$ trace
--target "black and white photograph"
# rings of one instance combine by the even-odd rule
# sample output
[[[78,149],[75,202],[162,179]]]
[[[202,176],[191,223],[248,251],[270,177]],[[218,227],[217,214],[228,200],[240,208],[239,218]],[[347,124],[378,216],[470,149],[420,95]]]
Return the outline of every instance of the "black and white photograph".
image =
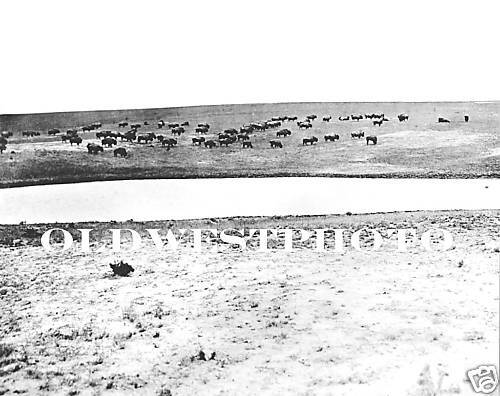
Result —
[[[347,395],[394,396],[499,395],[500,317],[500,96],[497,6],[495,2],[422,1],[417,4],[388,1],[231,2],[89,1],[29,1],[1,3],[0,122],[0,395]]]

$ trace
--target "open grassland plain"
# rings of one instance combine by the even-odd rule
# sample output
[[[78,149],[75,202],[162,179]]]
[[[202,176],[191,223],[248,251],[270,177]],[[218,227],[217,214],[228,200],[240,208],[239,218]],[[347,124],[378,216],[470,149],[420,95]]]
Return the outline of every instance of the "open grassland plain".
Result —
[[[0,131],[11,132],[6,149],[0,157],[0,187],[85,181],[154,178],[262,177],[273,176],[401,177],[469,178],[474,177],[500,177],[500,102],[466,103],[304,103],[228,105],[162,109],[107,111],[0,116]],[[87,152],[87,143],[101,144],[96,132],[126,133],[134,123],[141,124],[136,134],[160,134],[177,140],[177,144],[169,149],[156,139],[147,143],[127,142],[117,138],[117,145],[93,155]],[[239,130],[243,125],[265,122],[273,117],[296,116],[296,121],[283,120],[281,126],[248,132],[247,137],[253,148],[243,148],[243,140],[219,146],[219,133],[232,128]],[[387,120],[380,126],[373,125],[374,119],[340,121],[339,117],[371,113],[384,114]],[[83,141],[79,146],[61,141],[61,136],[74,127]],[[174,136],[168,126],[158,129],[159,119],[167,124],[189,122],[182,134]],[[213,149],[193,144],[192,137],[201,137],[217,142]],[[312,114],[317,115],[308,129],[299,128],[297,123]],[[206,134],[200,134],[195,131],[199,123],[207,123],[211,126]],[[81,128],[95,122],[103,124],[96,130],[82,132]],[[113,152],[118,146],[127,150],[127,157],[114,156]],[[377,135],[377,145],[367,145],[366,136]],[[289,128],[291,135],[277,138],[276,132]],[[271,148],[270,140],[280,140],[283,148]],[[47,136],[50,128],[61,129],[61,135]],[[314,137],[318,139],[316,143],[304,145],[302,139]],[[326,142],[324,136],[338,134],[340,139]],[[364,138],[352,138],[350,133],[364,131]],[[39,131],[39,136],[22,136],[25,131]],[[408,120],[399,122],[398,114],[408,114]],[[451,122],[438,123],[438,117],[445,118]],[[127,127],[118,127],[118,122],[128,122]],[[329,122],[323,121],[324,116],[332,116]],[[465,115],[469,115],[469,121],[465,122]]]
[[[272,243],[267,253],[232,248],[224,252],[184,250],[158,252],[147,242],[140,250],[117,254],[108,249],[87,254],[71,250],[49,255],[40,245],[40,234],[55,225],[32,225],[0,226],[0,394],[36,394],[253,395],[276,394],[393,395],[473,395],[465,371],[483,363],[498,364],[499,316],[499,241],[500,211],[454,211],[299,217],[235,218],[182,221],[64,224],[55,224],[77,236],[76,228],[91,228],[97,231],[92,250],[109,242],[108,228],[131,228],[145,236],[145,229],[236,228],[344,228],[348,234],[365,227],[381,231],[386,246],[371,252],[372,239],[362,238],[362,251],[349,248],[343,253],[315,251],[315,239],[298,244],[294,252],[284,252],[281,240]],[[450,250],[429,252],[409,243],[406,253],[391,249],[386,229],[416,228],[419,234],[434,227],[450,230],[455,242]],[[109,264],[122,259],[136,269],[129,277],[112,276]]]

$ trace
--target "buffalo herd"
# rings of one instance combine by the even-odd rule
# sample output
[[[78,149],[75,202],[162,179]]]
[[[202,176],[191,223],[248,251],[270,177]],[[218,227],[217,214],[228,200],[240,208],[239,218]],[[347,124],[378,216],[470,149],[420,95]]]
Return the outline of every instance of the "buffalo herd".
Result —
[[[144,126],[150,125],[148,121],[138,122],[121,121],[116,124],[118,128],[129,128],[128,132],[120,132],[108,130],[102,130],[102,122],[96,122],[77,128],[68,129],[65,134],[61,134],[61,141],[79,146],[83,141],[78,131],[87,132],[97,130],[95,137],[100,140],[100,144],[90,143],[86,145],[89,154],[95,155],[104,151],[104,147],[111,148],[118,145],[118,139],[123,142],[142,144],[151,144],[156,141],[169,150],[176,146],[190,125],[189,121],[167,122],[161,119],[156,121],[157,129],[167,129],[177,139],[153,132],[138,132]],[[218,147],[227,147],[241,141],[241,148],[252,149],[255,143],[251,142],[251,137],[260,132],[276,129],[275,136],[279,138],[286,138],[292,135],[292,131],[288,128],[284,128],[284,123],[293,121],[297,126],[299,130],[312,128],[316,119],[325,123],[330,123],[333,115],[326,115],[319,119],[315,113],[306,116],[301,120],[296,116],[275,116],[265,121],[253,122],[243,125],[238,128],[228,128],[215,135],[215,138],[209,139],[204,136],[211,134],[211,126],[207,123],[198,123],[194,125],[192,131],[198,135],[191,138],[192,145],[212,149]],[[359,122],[364,119],[371,120],[372,125],[380,127],[389,120],[384,113],[367,113],[359,114],[338,115],[338,120]],[[7,138],[12,136],[12,132],[1,132],[0,139],[0,154],[5,151],[8,143]],[[302,138],[302,146],[311,146],[317,144],[319,140],[316,136]],[[118,147],[113,150],[114,157],[128,157],[125,147]],[[323,136],[325,142],[334,142],[340,140],[340,134],[328,134]],[[283,141],[274,139],[269,141],[270,148],[284,148]],[[379,142],[377,136],[371,135],[365,138],[367,145],[371,144],[375,145]],[[41,134],[37,131],[24,131],[21,136],[32,138]],[[364,131],[351,132],[351,139],[360,139],[365,137]],[[397,121],[406,123],[409,119],[409,115],[405,113],[397,114]],[[60,129],[52,128],[47,131],[48,136],[54,136],[62,133]],[[450,123],[449,119],[438,116],[437,123]],[[464,115],[465,122],[469,122],[469,115]]]

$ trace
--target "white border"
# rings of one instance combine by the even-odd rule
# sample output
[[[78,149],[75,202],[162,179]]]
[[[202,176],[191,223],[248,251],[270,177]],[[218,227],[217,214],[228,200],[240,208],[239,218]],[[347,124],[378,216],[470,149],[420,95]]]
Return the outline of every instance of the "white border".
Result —
[[[390,0],[370,1],[214,1],[108,1],[18,0],[0,3],[0,34],[2,38],[0,64],[0,114],[81,110],[143,108],[214,104],[307,101],[436,101],[499,100],[500,70],[498,39],[500,32],[498,1],[435,1],[423,0],[411,2]]]

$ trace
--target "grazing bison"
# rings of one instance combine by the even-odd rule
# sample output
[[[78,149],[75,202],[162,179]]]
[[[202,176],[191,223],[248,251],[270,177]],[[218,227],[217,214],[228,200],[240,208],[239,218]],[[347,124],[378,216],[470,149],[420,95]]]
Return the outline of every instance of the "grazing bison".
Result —
[[[271,140],[270,143],[271,148],[283,148],[282,142],[277,140]]]
[[[204,134],[208,133],[208,128],[204,127],[197,127],[196,129],[195,127],[195,132],[199,133]]]
[[[7,145],[8,141],[5,137],[1,136],[0,137],[0,144]]]
[[[291,131],[288,129],[285,129],[278,131],[276,134],[277,137],[284,136],[282,137],[286,137],[290,135],[291,135]]]
[[[351,115],[350,118],[351,116],[351,120],[355,121],[359,121],[359,120],[363,119],[363,115]]]
[[[289,116],[287,117],[288,121],[295,121],[299,118],[296,116]]]
[[[130,127],[133,129],[138,129],[142,127],[141,123],[133,123],[135,124],[130,124]]]
[[[253,131],[253,127],[251,126],[245,126],[247,125],[240,127],[240,133],[252,133]]]
[[[0,133],[0,137],[1,136],[6,138],[14,136],[13,135],[13,133],[9,131],[3,131]]]
[[[149,134],[144,134],[146,135],[139,135],[137,138],[138,143],[141,143],[143,140],[146,144],[153,141],[154,139],[154,137],[153,136]]]
[[[307,129],[312,128],[312,124],[311,124],[307,122],[298,122],[299,129],[303,129],[301,128]]]
[[[6,144],[0,143],[0,154],[3,154],[3,151],[7,150],[6,149]]]
[[[186,131],[185,130],[183,127],[176,127],[171,130],[173,131],[171,131],[173,135],[177,134],[179,136]]]
[[[448,119],[441,117],[438,118],[438,123],[450,123],[450,121]]]
[[[223,132],[223,133],[231,135],[235,135],[239,132],[234,128],[229,128],[231,129],[225,129]]]
[[[315,114],[306,116],[306,119],[311,120],[315,120],[317,117],[317,115],[313,115]]]
[[[325,135],[324,138],[325,142],[330,141],[334,141],[339,140],[340,136],[337,134],[333,134],[335,135]]]
[[[72,136],[69,140],[71,146],[74,142],[78,147],[82,142],[82,138],[78,136]]]
[[[244,133],[243,134],[239,134],[237,135],[237,139],[238,141],[242,140],[244,141],[249,139],[250,138],[248,134]]]
[[[132,142],[132,141],[136,140],[137,137],[136,132],[131,130],[132,131],[129,131],[123,135],[124,139],[128,141],[128,142]]]
[[[205,147],[208,148],[212,148],[216,147],[216,142],[213,140],[208,140],[204,142]]]
[[[102,138],[101,143],[103,146],[112,147],[112,146],[117,144],[117,143],[116,139],[109,137],[107,137],[103,139]]]
[[[94,155],[104,151],[102,146],[98,145],[94,143],[91,143],[87,144],[88,153],[90,154],[94,154]]]
[[[167,149],[171,149],[170,148],[177,145],[177,140],[173,138],[165,138],[162,142],[162,146],[167,146]]]
[[[330,121],[332,118],[332,116],[326,116],[321,119],[325,122],[330,122]]]
[[[118,155],[122,157],[127,157],[127,152],[125,148],[121,147],[119,148],[117,148],[113,151],[114,157],[117,157]]]
[[[211,126],[207,123],[200,123],[199,122],[198,127],[202,128],[206,128],[208,130],[210,127]]]
[[[351,138],[356,138],[360,139],[360,138],[364,137],[364,132],[362,131],[358,131],[360,132],[352,132],[351,134]]]
[[[242,148],[253,148],[252,142],[248,141],[244,141],[242,144]]]
[[[61,132],[59,131],[61,130],[54,128],[52,130],[51,128],[48,132],[48,135],[55,135]]]
[[[381,119],[377,120],[373,120],[373,125],[375,126],[379,126],[379,127],[383,124],[384,120],[382,117]]]
[[[408,121],[409,117],[407,114],[403,113],[398,115],[398,119],[400,122],[407,121]]]
[[[301,144],[306,145],[310,144],[312,145],[317,142],[318,142],[318,139],[314,136],[310,138],[305,138],[303,139],[303,143]]]
[[[128,126],[128,122],[119,122],[118,125],[118,127],[124,127]]]
[[[464,121],[467,123],[469,120],[469,115],[464,115]]]
[[[375,146],[377,143],[377,136],[367,136],[366,139],[367,144],[368,146],[369,142],[372,142]]]
[[[69,141],[69,140],[71,137],[67,135],[62,135],[61,137],[61,141],[64,142]]]
[[[351,118],[348,116],[340,116],[338,117],[339,121],[347,121]]]
[[[205,142],[205,138],[203,137],[193,137],[192,140],[193,145],[201,145],[201,143]]]
[[[189,126],[190,125],[188,121],[185,121],[181,123],[181,126]]]
[[[227,148],[228,146],[228,145],[233,143],[234,141],[230,138],[226,138],[224,139],[219,139],[219,145],[222,147],[224,144]]]

